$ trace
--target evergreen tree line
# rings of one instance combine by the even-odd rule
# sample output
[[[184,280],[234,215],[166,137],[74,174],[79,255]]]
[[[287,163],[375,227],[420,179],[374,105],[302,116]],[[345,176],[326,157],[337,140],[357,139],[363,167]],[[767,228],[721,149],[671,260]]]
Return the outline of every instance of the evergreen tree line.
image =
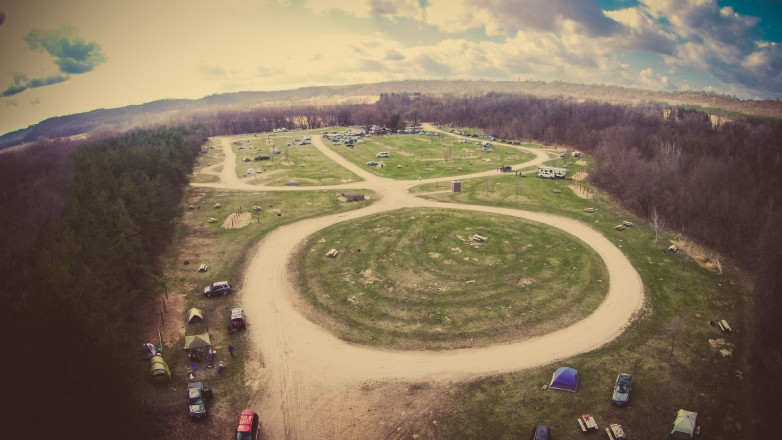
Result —
[[[147,410],[133,389],[138,375],[140,346],[133,312],[135,302],[156,298],[162,291],[155,260],[168,243],[173,232],[180,200],[196,157],[208,134],[202,126],[138,131],[90,145],[52,152],[51,175],[42,177],[39,190],[12,183],[12,188],[33,199],[25,202],[28,210],[37,203],[36,194],[57,194],[65,203],[52,209],[45,226],[27,228],[38,234],[25,252],[18,253],[27,269],[18,271],[16,289],[6,293],[14,311],[6,314],[11,352],[4,362],[7,369],[4,399],[15,407],[14,416],[3,432],[37,437],[70,438],[141,438]],[[36,161],[22,155],[8,159],[4,153],[0,158],[0,166],[6,170],[9,160],[21,172],[35,173]],[[3,235],[13,236],[13,231],[4,230]]]

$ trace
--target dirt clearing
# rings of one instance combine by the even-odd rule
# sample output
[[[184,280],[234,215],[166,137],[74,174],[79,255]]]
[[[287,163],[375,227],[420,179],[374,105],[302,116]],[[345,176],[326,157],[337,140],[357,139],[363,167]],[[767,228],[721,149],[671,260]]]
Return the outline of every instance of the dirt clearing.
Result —
[[[242,228],[248,226],[252,221],[252,214],[248,212],[240,213],[233,213],[226,218],[221,227],[225,229],[233,229]]]

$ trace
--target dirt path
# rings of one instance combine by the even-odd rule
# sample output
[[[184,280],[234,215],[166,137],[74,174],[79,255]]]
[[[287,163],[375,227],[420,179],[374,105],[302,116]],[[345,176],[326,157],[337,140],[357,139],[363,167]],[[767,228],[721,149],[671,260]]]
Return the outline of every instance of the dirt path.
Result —
[[[248,407],[259,408],[262,415],[265,438],[278,439],[353,438],[382,438],[398,429],[392,416],[404,417],[407,406],[425,412],[412,401],[379,398],[403,387],[400,383],[425,382],[440,390],[450,382],[537,366],[595,349],[616,338],[631,321],[643,303],[643,287],[639,276],[625,256],[601,234],[580,222],[548,214],[493,207],[454,204],[423,200],[409,194],[406,189],[417,184],[497,174],[494,170],[479,174],[415,181],[398,181],[378,177],[349,162],[324,145],[320,137],[314,136],[313,145],[333,160],[361,177],[365,181],[326,188],[367,188],[381,194],[379,202],[359,210],[305,220],[276,229],[260,242],[246,271],[242,301],[254,325],[247,331],[264,359],[265,386],[259,402],[248,402]],[[287,260],[298,244],[312,233],[334,224],[403,207],[427,207],[488,212],[525,218],[559,228],[581,239],[602,257],[609,272],[610,288],[605,300],[590,316],[571,326],[543,336],[514,343],[478,348],[436,352],[426,351],[396,351],[345,343],[302,316],[290,301],[297,291],[287,272]],[[218,184],[198,184],[204,186],[246,190],[312,190],[317,188],[261,188],[240,183],[234,176]],[[537,158],[513,168],[534,166],[548,159],[546,151],[533,150]],[[223,175],[231,175],[235,161],[227,150]],[[434,398],[432,393],[424,393],[423,400]]]

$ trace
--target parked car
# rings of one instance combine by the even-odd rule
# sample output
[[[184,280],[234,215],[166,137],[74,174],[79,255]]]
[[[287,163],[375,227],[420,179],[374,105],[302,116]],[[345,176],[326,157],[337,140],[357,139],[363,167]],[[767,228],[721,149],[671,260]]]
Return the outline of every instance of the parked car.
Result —
[[[202,382],[193,382],[188,384],[187,388],[188,394],[188,412],[190,416],[197,417],[202,417],[207,415],[204,399],[204,391]]]
[[[236,440],[254,440],[258,438],[259,430],[259,418],[258,414],[250,410],[243,410],[240,415],[236,432]]]
[[[243,330],[246,330],[246,319],[245,314],[243,308],[233,308],[231,311],[231,325],[230,330],[236,332]]]
[[[536,426],[533,432],[532,440],[549,440],[550,438],[550,430],[548,427],[544,426]]]
[[[379,158],[386,158],[390,157],[390,153],[388,152],[381,152],[377,154],[378,159]]]
[[[623,405],[629,402],[630,395],[632,387],[632,375],[627,373],[620,373],[617,378],[612,397],[612,402],[617,405]]]
[[[230,293],[232,285],[225,281],[219,281],[204,287],[203,293],[206,297],[210,297],[218,295],[222,295]]]
[[[378,162],[374,161],[369,161],[365,164],[368,166],[377,166],[378,164]]]
[[[508,172],[512,171],[512,167],[508,165],[504,165],[499,168],[499,170],[502,172]]]
[[[259,155],[261,156],[257,156],[253,159],[256,161],[260,161],[269,160],[272,158],[270,156],[266,155]]]

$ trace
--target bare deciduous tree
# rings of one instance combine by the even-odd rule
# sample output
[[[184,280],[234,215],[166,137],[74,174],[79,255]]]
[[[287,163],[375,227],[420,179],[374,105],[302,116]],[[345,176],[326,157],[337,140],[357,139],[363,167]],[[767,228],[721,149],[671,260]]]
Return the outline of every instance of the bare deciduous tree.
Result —
[[[452,153],[451,148],[447,148],[443,150],[443,157],[446,163],[447,162],[448,162],[452,155]]]
[[[662,231],[665,225],[665,221],[663,217],[659,213],[656,208],[653,208],[650,217],[650,222],[655,232],[655,243],[657,243],[660,232]]]

